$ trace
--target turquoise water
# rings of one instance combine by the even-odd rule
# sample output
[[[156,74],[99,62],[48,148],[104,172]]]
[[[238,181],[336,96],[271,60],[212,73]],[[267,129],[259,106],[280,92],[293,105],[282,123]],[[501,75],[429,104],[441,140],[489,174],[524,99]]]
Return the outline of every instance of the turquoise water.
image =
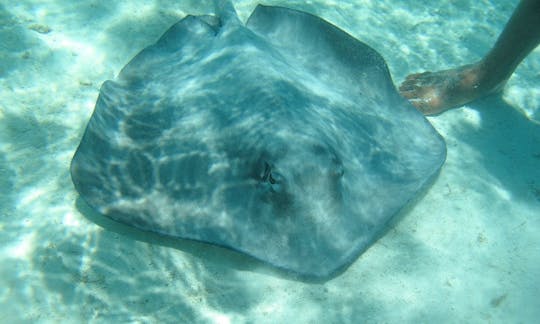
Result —
[[[228,251],[196,243],[175,241],[140,232],[104,220],[79,203],[68,173],[69,163],[91,113],[102,81],[113,78],[132,56],[157,39],[169,26],[187,14],[211,13],[211,1],[24,1],[0,1],[0,260],[0,322],[12,323],[23,322],[143,322],[276,323],[441,322],[532,323],[540,317],[540,279],[540,141],[539,112],[540,50],[536,50],[523,62],[500,95],[428,119],[448,142],[448,160],[431,188],[390,231],[340,275],[325,282],[308,283],[284,277],[258,261]],[[396,83],[412,72],[447,68],[477,60],[490,48],[516,4],[511,1],[362,1],[268,1],[264,4],[284,5],[320,15],[373,47],[385,57]],[[257,2],[234,1],[240,16],[245,20]]]

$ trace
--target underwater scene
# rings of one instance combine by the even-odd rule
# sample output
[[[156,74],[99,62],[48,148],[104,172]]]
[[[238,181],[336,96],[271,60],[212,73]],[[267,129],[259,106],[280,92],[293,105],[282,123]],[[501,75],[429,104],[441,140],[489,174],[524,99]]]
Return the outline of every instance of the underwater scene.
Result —
[[[540,5],[538,0],[380,1],[371,0],[255,1],[246,0],[0,1],[0,304],[0,323],[536,323],[540,317],[540,53]]]

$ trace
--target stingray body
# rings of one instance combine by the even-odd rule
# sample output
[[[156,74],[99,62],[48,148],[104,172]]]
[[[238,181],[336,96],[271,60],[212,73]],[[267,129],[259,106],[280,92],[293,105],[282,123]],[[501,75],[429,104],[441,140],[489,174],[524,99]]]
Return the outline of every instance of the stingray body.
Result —
[[[154,44],[144,49],[126,65],[116,79],[103,84],[95,109],[71,164],[72,179],[82,198],[97,211],[113,219],[142,229],[175,237],[198,240],[235,249],[284,269],[307,276],[324,277],[347,265],[371,244],[390,219],[422,189],[444,162],[446,151],[444,142],[427,120],[396,92],[384,60],[372,49],[326,21],[306,13],[278,7],[257,6],[245,26],[240,22],[231,4],[225,2],[219,5],[215,16],[188,16],[174,25]]]

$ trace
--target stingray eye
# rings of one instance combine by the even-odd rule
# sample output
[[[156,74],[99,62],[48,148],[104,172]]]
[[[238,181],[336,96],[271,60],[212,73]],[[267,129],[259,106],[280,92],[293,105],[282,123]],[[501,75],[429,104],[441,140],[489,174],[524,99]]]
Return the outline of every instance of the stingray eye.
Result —
[[[283,183],[284,178],[283,177],[280,173],[276,172],[270,172],[269,176],[268,177],[268,181],[271,185],[271,190],[276,193],[280,193],[284,190]]]
[[[283,179],[283,178],[280,173],[274,172],[270,172],[268,179],[268,180],[272,185],[281,183]]]
[[[260,178],[262,182],[267,181],[271,173],[271,169],[270,165],[266,162],[264,162],[264,171],[260,174]]]
[[[338,165],[333,171],[334,176],[338,177],[342,177],[344,174],[344,169],[342,165]]]
[[[276,182],[272,175],[273,174],[269,174],[269,175],[268,179],[271,184],[275,184]]]
[[[273,170],[271,165],[268,162],[264,161],[264,166],[263,171],[259,175],[261,184],[270,191],[276,193],[281,193],[284,189],[284,177],[280,173]]]
[[[342,163],[340,159],[336,156],[335,155],[332,159],[333,166],[332,173],[335,177],[342,177],[344,174],[344,168]]]

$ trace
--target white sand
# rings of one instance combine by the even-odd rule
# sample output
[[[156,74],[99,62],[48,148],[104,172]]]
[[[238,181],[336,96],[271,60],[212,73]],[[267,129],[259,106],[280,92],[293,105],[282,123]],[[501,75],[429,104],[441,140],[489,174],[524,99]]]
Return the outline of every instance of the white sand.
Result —
[[[338,277],[322,283],[306,283],[285,277],[260,262],[222,249],[191,242],[179,242],[131,230],[94,215],[79,201],[68,174],[69,163],[92,111],[101,83],[115,76],[134,54],[157,39],[170,25],[188,13],[211,13],[210,1],[135,0],[131,1],[0,0],[0,323],[35,322],[152,322],[283,323],[442,322],[531,323],[540,318],[540,125],[525,117],[540,119],[540,52],[539,48],[518,68],[501,97],[490,98],[429,119],[448,142],[448,159],[434,185],[420,201],[406,212],[401,221]],[[442,3],[413,0],[265,1],[306,10],[324,17],[377,49],[385,58],[397,83],[411,72],[446,68],[476,60],[488,50],[512,11],[516,1],[449,1]],[[244,20],[257,3],[245,0],[234,3]]]

